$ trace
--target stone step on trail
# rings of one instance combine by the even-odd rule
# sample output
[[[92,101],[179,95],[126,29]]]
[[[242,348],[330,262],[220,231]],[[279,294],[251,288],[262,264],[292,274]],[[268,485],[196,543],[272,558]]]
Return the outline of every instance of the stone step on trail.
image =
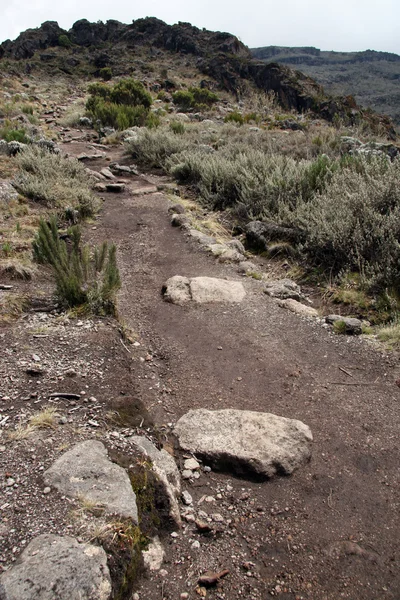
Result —
[[[0,600],[109,600],[111,593],[111,582],[106,553],[101,547],[85,543],[79,543],[75,538],[67,536],[63,537],[51,534],[43,534],[32,540],[20,556],[14,566],[0,575]]]
[[[278,416],[268,413],[230,409],[215,410],[197,409],[190,411],[179,419],[174,428],[174,433],[177,437],[180,448],[206,460],[214,468],[244,476],[258,476],[268,479],[276,474],[290,474],[310,459],[311,455],[312,434],[310,428],[301,421]]]
[[[164,285],[162,291],[164,300],[173,304],[182,305],[192,302],[199,304],[219,302],[234,303],[240,303],[246,297],[246,292],[242,283],[238,281],[221,279],[209,277],[198,277],[190,278],[179,276],[172,276]]]
[[[104,444],[95,440],[87,440],[76,445],[58,458],[55,462],[44,474],[45,485],[54,487],[62,494],[78,499],[83,498],[102,506],[107,514],[115,514],[123,518],[130,518],[134,523],[138,524],[138,513],[135,494],[132,488],[128,474],[123,468],[110,461]]]

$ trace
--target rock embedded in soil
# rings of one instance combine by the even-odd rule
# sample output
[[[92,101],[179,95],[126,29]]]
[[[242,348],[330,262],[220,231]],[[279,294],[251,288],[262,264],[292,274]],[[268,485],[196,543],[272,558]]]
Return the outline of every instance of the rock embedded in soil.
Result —
[[[150,571],[156,571],[160,570],[165,556],[165,552],[160,540],[157,535],[156,537],[152,539],[147,549],[142,552],[143,559],[145,567]]]
[[[162,484],[169,501],[170,507],[170,517],[179,525],[181,521],[178,499],[180,496],[181,488],[179,471],[173,458],[165,449],[158,450],[154,444],[144,436],[134,436],[127,439],[131,442],[138,448],[138,450],[151,460],[152,464],[152,469],[158,479]]]
[[[115,514],[123,518],[131,518],[136,524],[138,520],[138,514],[135,494],[132,488],[127,472],[121,467],[109,460],[105,446],[99,441],[89,440],[78,444],[57,459],[53,465],[44,473],[45,484],[54,487],[62,494],[76,498],[82,498],[103,506],[107,514]]]
[[[50,534],[43,534],[33,540],[23,552],[14,566],[2,574],[0,578],[0,600],[108,600],[111,595],[111,584],[106,552],[100,547],[84,543],[80,543],[73,537],[62,537]]]
[[[190,284],[190,288],[192,299],[195,303],[225,302],[234,303],[241,302],[244,298],[246,293],[242,283],[237,281],[229,281],[221,279],[206,277],[196,277],[191,279]]]
[[[125,189],[125,184],[123,183],[106,183],[105,186],[107,192],[116,193],[120,193],[124,191]]]
[[[318,317],[318,311],[311,307],[301,303],[296,300],[292,299],[287,299],[278,302],[279,306],[285,308],[298,315],[304,317]]]
[[[229,409],[213,411],[204,408],[190,411],[178,420],[174,430],[181,448],[204,458],[217,468],[226,471],[231,471],[242,476],[253,475],[269,478],[276,474],[290,474],[311,458],[312,433],[308,426],[300,421],[286,418],[267,413]]]
[[[164,300],[173,304],[180,305],[186,304],[191,301],[190,280],[189,278],[177,275],[170,278],[166,282],[163,287],[163,294]]]
[[[5,203],[9,202],[12,200],[16,200],[18,197],[18,193],[14,187],[12,186],[10,182],[6,181],[0,181],[0,202]]]
[[[325,317],[325,322],[331,325],[337,322],[343,322],[345,325],[345,333],[352,335],[360,335],[362,332],[362,321],[356,318],[346,317],[339,315],[329,315]]]
[[[264,292],[268,295],[274,298],[285,299],[293,299],[299,301],[301,298],[301,292],[300,288],[296,283],[289,279],[283,279],[281,280],[274,280],[266,282],[264,288]]]
[[[173,304],[182,305],[192,301],[199,304],[218,302],[227,302],[232,303],[241,302],[244,298],[246,294],[245,290],[241,282],[205,277],[188,278],[180,276],[175,276],[167,280],[163,287],[163,292],[164,300]]]

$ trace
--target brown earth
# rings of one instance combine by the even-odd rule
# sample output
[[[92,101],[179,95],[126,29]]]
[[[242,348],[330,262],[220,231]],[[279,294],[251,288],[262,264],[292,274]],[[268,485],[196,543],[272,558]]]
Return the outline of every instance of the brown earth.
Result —
[[[399,456],[398,451],[400,389],[395,385],[400,370],[396,356],[383,354],[362,338],[335,336],[316,321],[303,320],[280,307],[263,293],[262,282],[239,276],[234,266],[221,265],[181,230],[171,227],[168,212],[171,201],[163,192],[134,194],[135,190],[166,182],[165,178],[154,176],[125,177],[127,186],[123,194],[103,194],[104,205],[96,224],[85,228],[88,242],[116,241],[122,285],[118,303],[119,319],[141,346],[122,345],[113,322],[93,320],[87,335],[81,334],[85,325],[68,322],[64,339],[58,332],[32,340],[23,321],[9,327],[2,335],[5,348],[1,408],[13,418],[37,397],[25,399],[33,389],[44,399],[61,382],[65,391],[79,391],[87,385],[87,395],[100,399],[96,411],[87,403],[77,410],[77,423],[70,423],[90,436],[93,418],[104,427],[106,438],[112,430],[102,415],[123,396],[148,410],[157,428],[172,447],[168,433],[179,417],[192,408],[233,408],[263,411],[301,420],[311,427],[314,437],[312,461],[292,476],[262,482],[236,478],[229,474],[202,471],[199,479],[182,483],[192,496],[196,515],[210,523],[211,532],[201,534],[190,520],[172,537],[168,531],[159,531],[167,554],[161,571],[150,573],[141,580],[136,593],[141,600],[207,597],[230,600],[267,598],[333,600],[340,598],[371,600],[400,598]],[[177,274],[191,277],[203,275],[241,279],[248,294],[241,305],[208,305],[181,307],[163,302],[161,288],[166,279]],[[74,365],[75,371],[88,371],[85,377],[68,377],[56,370],[36,388],[27,377],[18,375],[18,362],[35,352],[51,360],[58,347],[64,370]],[[6,516],[14,531],[4,552],[4,563],[13,555],[13,546],[20,548],[21,535],[30,538],[28,527],[10,510]],[[229,574],[210,590],[197,586],[198,577],[207,570],[220,572],[228,568]],[[112,159],[130,165],[119,148],[106,149],[107,158],[87,164],[98,171]],[[74,141],[61,147],[73,156],[88,151],[88,141]],[[175,451],[179,465],[184,457]]]

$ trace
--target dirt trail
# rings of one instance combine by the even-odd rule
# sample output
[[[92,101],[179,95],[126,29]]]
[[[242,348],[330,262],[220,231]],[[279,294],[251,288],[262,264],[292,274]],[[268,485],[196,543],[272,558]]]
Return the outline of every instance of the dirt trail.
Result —
[[[209,512],[222,513],[228,531],[201,540],[201,549],[193,550],[191,544],[197,538],[188,530],[167,541],[166,571],[143,582],[139,598],[179,598],[183,592],[194,598],[195,574],[201,569],[231,569],[231,574],[207,597],[224,598],[265,598],[267,593],[285,598],[400,599],[399,455],[400,389],[394,384],[400,373],[396,359],[381,355],[360,338],[335,336],[316,323],[304,321],[279,306],[263,294],[261,282],[238,275],[233,266],[220,265],[195,242],[170,225],[168,213],[169,199],[161,193],[133,196],[131,190],[144,186],[144,177],[127,178],[127,190],[121,194],[104,194],[105,203],[96,228],[87,233],[92,242],[107,239],[116,241],[123,285],[119,300],[120,315],[130,329],[136,332],[152,355],[147,376],[138,380],[142,398],[153,414],[157,424],[173,423],[190,408],[234,408],[264,411],[302,420],[311,427],[315,439],[311,463],[288,478],[279,478],[263,484],[236,479],[228,475],[212,473],[187,486],[196,503],[205,495],[213,495],[215,502]],[[163,302],[160,289],[167,278],[176,274],[190,276],[203,275],[241,279],[248,295],[241,305],[210,305],[181,307]],[[87,149],[83,142],[63,146],[73,155]],[[89,166],[96,170],[106,165],[107,161],[93,161]],[[110,156],[122,163],[125,159],[112,150]]]

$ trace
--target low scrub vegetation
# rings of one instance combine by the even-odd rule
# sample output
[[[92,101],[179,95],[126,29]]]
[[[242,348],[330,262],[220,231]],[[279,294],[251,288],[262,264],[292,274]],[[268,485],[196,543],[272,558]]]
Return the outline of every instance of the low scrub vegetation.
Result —
[[[192,87],[187,90],[180,90],[174,93],[172,97],[174,104],[184,111],[188,111],[192,109],[201,110],[206,110],[208,109],[219,100],[219,96],[206,88]]]
[[[216,133],[204,131],[200,126],[187,126],[180,136],[170,131],[142,132],[128,149],[135,158],[165,169],[180,183],[190,186],[206,206],[213,210],[228,210],[242,222],[257,219],[273,222],[297,233],[288,240],[308,262],[335,275],[343,275],[347,272],[357,272],[364,288],[379,290],[387,288],[400,291],[400,159],[391,160],[383,154],[358,156],[341,153],[340,132],[321,133],[317,146],[310,145],[310,137],[315,138],[314,132],[292,134],[293,144],[283,142],[276,132],[255,132],[230,125],[221,126]]]
[[[25,128],[21,127],[16,127],[16,124],[10,121],[6,121],[4,125],[0,129],[0,138],[8,142],[15,141],[23,143],[27,143],[29,140],[28,136],[27,136]]]
[[[66,158],[59,154],[54,154],[44,149],[33,147],[28,147],[16,157],[17,163],[19,167],[19,171],[15,178],[14,185],[21,194],[48,208],[55,209],[64,209],[69,208],[77,210],[81,218],[91,216],[95,211],[97,201],[89,186],[90,180],[82,164],[75,159]]]
[[[120,276],[116,261],[116,245],[105,242],[99,247],[91,251],[88,246],[81,246],[81,234],[79,226],[72,226],[68,232],[68,245],[59,235],[56,218],[52,217],[49,224],[41,219],[38,232],[33,243],[33,253],[37,262],[51,265],[55,275],[57,295],[62,305],[68,308],[79,306],[86,306],[93,314],[115,314],[115,296],[120,286]]]
[[[113,85],[108,85],[104,83],[94,83],[90,85],[88,89],[90,96],[86,104],[86,108],[90,116],[95,123],[99,122],[101,126],[109,126],[119,130],[123,130],[133,126],[142,126],[146,124],[152,124],[151,116],[149,112],[152,102],[151,96],[145,89],[141,83],[132,79],[125,79]]]

